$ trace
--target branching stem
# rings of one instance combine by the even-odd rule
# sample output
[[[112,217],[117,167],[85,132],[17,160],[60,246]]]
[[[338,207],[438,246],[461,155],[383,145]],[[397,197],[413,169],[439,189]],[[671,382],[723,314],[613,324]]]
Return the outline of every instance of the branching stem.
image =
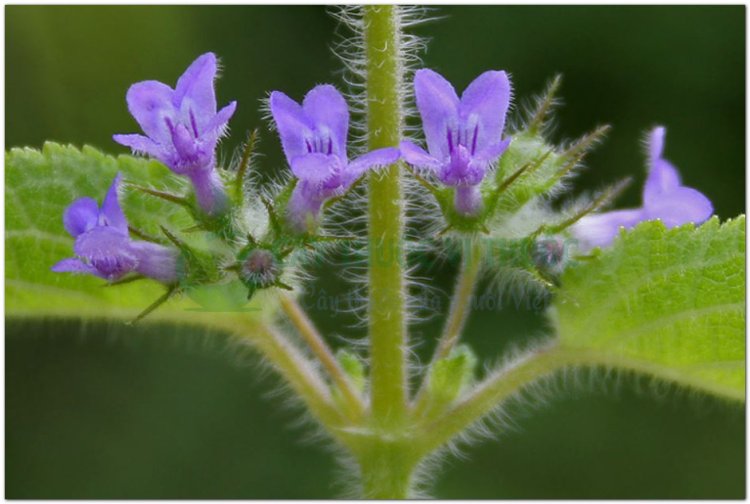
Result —
[[[248,321],[246,317],[239,317],[231,321],[231,328],[242,337],[248,339],[271,363],[284,380],[304,402],[309,410],[318,421],[327,426],[332,434],[336,435],[336,427],[342,424],[341,416],[334,406],[328,388],[312,363],[276,328],[268,324]]]
[[[483,250],[481,243],[476,241],[470,244],[468,252],[463,255],[462,262],[452,300],[448,317],[433,358],[433,363],[448,356],[460,338],[471,310],[471,299],[474,294],[481,269]]]
[[[569,367],[581,367],[612,366],[641,371],[645,369],[640,363],[615,362],[600,354],[562,346],[556,342],[528,353],[514,362],[493,373],[482,382],[474,387],[466,396],[436,420],[420,429],[419,449],[424,456],[439,448],[496,408],[505,401],[532,383]]]
[[[361,398],[354,388],[350,380],[330,349],[305,312],[295,299],[288,295],[281,295],[280,299],[281,307],[313,353],[318,359],[343,394],[351,410],[352,416],[358,419],[363,413],[365,408]]]
[[[473,240],[469,245],[468,250],[464,252],[447,320],[432,359],[431,364],[448,357],[460,338],[471,310],[471,301],[475,291],[481,269],[483,250],[481,242]],[[414,402],[417,417],[425,404],[428,377],[425,377]]]

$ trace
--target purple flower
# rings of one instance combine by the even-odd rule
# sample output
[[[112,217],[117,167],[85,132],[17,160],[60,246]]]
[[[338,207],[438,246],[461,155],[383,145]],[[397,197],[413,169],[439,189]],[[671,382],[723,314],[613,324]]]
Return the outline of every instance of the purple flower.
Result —
[[[214,53],[206,53],[196,59],[178,80],[175,89],[157,81],[143,81],[130,86],[126,98],[130,112],[139,124],[146,136],[134,134],[112,136],[115,141],[131,148],[134,152],[147,154],[163,162],[175,173],[189,177],[194,185],[199,204],[208,213],[219,211],[223,193],[221,182],[215,170],[215,150],[219,139],[225,132],[227,123],[235,111],[236,105],[234,101],[217,112],[214,81],[217,71],[217,61]]]
[[[643,221],[660,219],[668,229],[691,222],[699,224],[708,219],[713,213],[713,207],[709,199],[697,190],[682,185],[678,171],[672,164],[662,157],[666,132],[664,127],[656,127],[651,132],[648,139],[648,150],[649,172],[643,192],[643,203],[640,208],[615,211],[585,216],[571,228],[574,237],[579,240],[579,247],[585,251],[595,247],[605,247],[611,244],[622,228],[629,229]]]
[[[309,230],[309,224],[317,222],[322,205],[327,199],[344,194],[358,178],[371,168],[389,165],[397,161],[400,155],[397,148],[383,148],[372,151],[352,161],[348,161],[346,144],[349,124],[348,107],[342,95],[332,85],[319,85],[308,92],[301,105],[279,91],[272,92],[269,100],[271,112],[281,139],[283,149],[292,172],[299,179],[287,207],[287,216],[291,226],[301,232]]]
[[[482,210],[482,199],[479,187],[489,168],[507,149],[511,139],[501,139],[511,96],[510,82],[504,71],[487,71],[475,79],[465,90],[459,99],[453,87],[444,77],[429,69],[423,69],[416,72],[414,84],[417,105],[421,116],[429,153],[411,142],[405,141],[400,144],[401,154],[407,162],[418,168],[430,171],[444,184],[456,188],[455,207],[459,213],[469,216],[475,215]]]
[[[65,211],[63,218],[65,228],[75,239],[74,250],[76,257],[64,259],[53,266],[51,271],[91,274],[110,281],[118,280],[128,273],[137,273],[165,283],[174,283],[177,279],[177,254],[175,250],[150,242],[130,241],[127,220],[119,204],[117,192],[122,177],[118,174],[115,178],[100,208],[94,199],[86,197],[75,200]]]

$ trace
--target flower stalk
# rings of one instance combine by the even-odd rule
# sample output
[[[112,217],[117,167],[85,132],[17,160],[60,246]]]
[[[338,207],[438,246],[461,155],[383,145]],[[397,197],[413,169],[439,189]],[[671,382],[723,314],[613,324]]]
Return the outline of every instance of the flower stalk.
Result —
[[[294,298],[288,295],[281,295],[280,300],[281,308],[295,327],[313,353],[319,360],[345,398],[352,417],[358,418],[364,413],[364,405],[359,395],[355,390],[350,380],[336,359],[332,352],[307,315]]]
[[[331,432],[335,434],[335,426],[340,425],[342,419],[332,402],[330,394],[324,380],[320,377],[312,363],[281,333],[275,328],[267,324],[255,324],[242,317],[237,317],[233,323],[232,329],[239,332],[240,336],[249,338],[255,347],[272,363],[274,367],[299,398],[301,398],[312,415],[324,425],[328,426]]]
[[[454,292],[451,301],[450,310],[442,333],[435,350],[431,363],[433,365],[440,360],[448,357],[458,342],[462,333],[471,310],[471,301],[477,286],[481,269],[481,263],[483,256],[483,249],[480,241],[470,241],[468,250],[464,250],[463,257]],[[418,417],[426,404],[426,392],[428,378],[426,376],[415,398],[414,409]]]

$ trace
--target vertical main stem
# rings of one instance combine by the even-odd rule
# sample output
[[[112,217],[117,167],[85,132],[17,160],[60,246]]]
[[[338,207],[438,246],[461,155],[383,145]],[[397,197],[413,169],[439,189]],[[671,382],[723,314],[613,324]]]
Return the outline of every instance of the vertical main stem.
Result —
[[[407,499],[411,497],[411,492],[413,473],[416,462],[415,458],[407,456],[410,452],[402,445],[391,445],[384,443],[377,446],[373,446],[367,457],[360,459],[362,478],[361,484],[364,498],[369,499]]]
[[[404,284],[403,211],[401,177],[399,164],[395,164],[369,176],[369,305],[368,309],[371,362],[371,390],[373,419],[385,428],[400,425],[404,418],[407,397],[406,356],[405,289]],[[399,146],[403,123],[402,103],[399,91],[403,72],[399,59],[400,33],[397,5],[370,5],[364,7],[364,36],[367,64],[367,81],[366,85],[368,142],[369,149]]]

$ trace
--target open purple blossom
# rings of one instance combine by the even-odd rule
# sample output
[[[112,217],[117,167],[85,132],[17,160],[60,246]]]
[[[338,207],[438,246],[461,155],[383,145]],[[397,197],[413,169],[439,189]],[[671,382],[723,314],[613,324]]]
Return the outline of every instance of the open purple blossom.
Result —
[[[707,197],[695,189],[683,186],[677,169],[668,161],[662,157],[666,130],[662,127],[656,127],[650,133],[648,139],[648,150],[649,172],[643,191],[643,205],[639,208],[614,211],[585,216],[571,228],[573,235],[579,242],[579,247],[585,251],[595,247],[605,247],[611,244],[622,228],[630,229],[640,222],[658,219],[662,221],[666,227],[670,228],[691,222],[699,224],[707,220],[713,213],[713,205]]]
[[[349,124],[349,112],[346,102],[340,92],[330,85],[318,85],[305,95],[302,106],[280,91],[272,92],[269,99],[270,109],[281,139],[283,150],[292,172],[298,180],[287,207],[287,217],[291,226],[299,232],[308,231],[309,223],[317,221],[323,204],[327,199],[344,194],[352,185],[359,178],[369,169],[389,165],[397,161],[400,157],[398,148],[383,148],[374,150],[351,161],[347,157],[347,139]]]
[[[489,168],[506,150],[510,142],[510,138],[502,139],[506,116],[511,98],[510,82],[504,71],[488,71],[481,74],[464,91],[460,99],[452,85],[441,75],[429,69],[421,69],[415,73],[414,88],[417,104],[423,123],[423,128],[429,153],[411,142],[403,141],[400,146],[403,158],[413,166],[431,172],[444,184],[455,188],[455,208],[459,213],[469,216],[478,214],[483,206],[479,187]]]
[[[79,198],[66,208],[63,218],[64,226],[68,233],[75,238],[74,250],[76,257],[64,259],[53,266],[51,271],[91,274],[109,281],[115,281],[130,273],[136,273],[168,284],[177,281],[177,251],[154,243],[139,241],[132,241],[129,236],[128,223],[119,203],[117,192],[122,178],[118,173],[100,207],[94,199],[87,197]]]
[[[236,109],[236,101],[232,102],[217,112],[214,82],[217,71],[217,61],[214,53],[206,53],[196,59],[178,80],[175,89],[159,81],[145,81],[134,84],[129,88],[126,98],[130,112],[147,136],[136,134],[114,135],[113,139],[120,144],[130,147],[134,152],[147,154],[161,161],[175,173],[189,177],[193,184],[199,204],[208,213],[219,211],[223,193],[222,184],[215,170],[215,152],[218,141],[225,132],[227,124]]]

